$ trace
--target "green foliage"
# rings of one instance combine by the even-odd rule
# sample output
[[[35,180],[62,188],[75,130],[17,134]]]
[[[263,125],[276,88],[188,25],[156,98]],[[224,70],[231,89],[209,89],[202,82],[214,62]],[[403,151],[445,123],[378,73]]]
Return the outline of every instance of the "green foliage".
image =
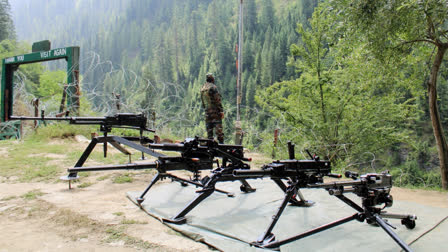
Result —
[[[1,0],[0,3],[0,42],[6,39],[13,39],[16,37],[14,27],[10,12],[11,6],[10,8],[9,0]]]
[[[61,95],[63,90],[63,83],[67,81],[67,76],[66,72],[60,70],[58,71],[46,71],[39,76],[39,86],[37,90],[38,93],[40,97],[44,97],[48,99],[48,97],[50,97],[54,98],[53,96],[57,94],[57,95]]]
[[[422,187],[432,189],[436,189],[441,188],[442,185],[440,177],[440,170],[435,170],[425,171],[421,169],[416,161],[409,161],[399,167],[395,168],[391,170],[391,174],[393,177],[394,185],[402,187],[406,186],[407,187]]]
[[[427,130],[420,128],[425,120],[431,119],[436,143],[439,147],[439,156],[447,157],[445,138],[442,127],[443,121],[439,118],[439,114],[444,114],[445,105],[439,106],[444,110],[440,111],[435,102],[439,99],[436,92],[444,88],[437,88],[438,78],[445,82],[446,75],[440,75],[439,70],[442,64],[445,52],[448,47],[446,16],[448,9],[446,1],[436,0],[425,0],[421,1],[413,0],[387,1],[355,1],[335,0],[323,4],[332,10],[334,23],[339,24],[337,31],[348,41],[365,41],[364,48],[374,58],[395,71],[397,84],[401,88],[405,88],[405,84],[412,84],[410,89],[402,98],[415,98],[415,106],[427,113],[419,113],[420,118],[414,116],[413,120],[420,119],[418,126],[408,125],[420,135]],[[448,168],[446,162],[441,162],[439,166],[441,170],[442,184],[445,190],[448,186]],[[423,101],[421,93],[427,90],[427,101]],[[428,101],[428,105],[423,104]],[[422,163],[418,160],[418,164]]]
[[[16,79],[23,81],[25,85],[25,89],[29,92],[35,95],[37,94],[37,89],[39,82],[39,77],[43,71],[44,67],[40,64],[27,64],[21,66],[16,72]],[[20,43],[10,40],[4,40],[0,42],[0,59],[6,58],[17,55],[28,53],[30,50],[30,46],[27,44],[22,42]]]
[[[33,134],[28,136],[29,139],[33,141],[40,141],[45,140],[51,138],[68,138],[73,137],[77,135],[82,135],[87,138],[91,138],[91,132],[95,132],[97,129],[93,126],[85,126],[79,127],[79,125],[71,125],[64,122],[49,123],[48,122],[46,126],[42,121],[39,122],[40,126]]]
[[[324,154],[332,159],[343,158],[348,162],[355,157],[365,152],[372,152],[385,151],[395,142],[407,141],[407,135],[404,127],[396,127],[401,124],[407,125],[415,112],[412,99],[405,99],[406,88],[399,89],[388,83],[393,83],[393,76],[385,75],[387,69],[381,68],[381,63],[371,59],[363,52],[362,48],[352,50],[350,54],[339,55],[339,50],[344,48],[344,44],[337,44],[338,40],[333,40],[329,28],[332,24],[325,10],[317,9],[310,23],[310,29],[304,29],[303,25],[298,25],[297,31],[301,36],[301,43],[291,45],[291,52],[293,58],[289,61],[301,74],[300,79],[276,83],[258,94],[257,100],[265,109],[271,112],[278,118],[284,117],[288,126],[296,130],[286,136],[301,146],[318,148],[316,152]],[[374,78],[380,71],[384,76],[380,79]],[[359,61],[363,61],[363,66],[358,65]]]

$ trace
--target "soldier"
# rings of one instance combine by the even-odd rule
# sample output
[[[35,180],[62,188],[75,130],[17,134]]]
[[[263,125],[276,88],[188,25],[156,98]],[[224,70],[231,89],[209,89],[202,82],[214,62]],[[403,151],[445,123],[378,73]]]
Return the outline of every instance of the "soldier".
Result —
[[[222,124],[222,120],[224,117],[223,109],[221,101],[221,96],[214,82],[214,76],[209,72],[206,76],[206,83],[202,86],[201,91],[201,95],[202,105],[205,111],[205,117],[207,134],[208,138],[213,139],[213,130],[214,128],[219,143],[224,143],[224,137]]]

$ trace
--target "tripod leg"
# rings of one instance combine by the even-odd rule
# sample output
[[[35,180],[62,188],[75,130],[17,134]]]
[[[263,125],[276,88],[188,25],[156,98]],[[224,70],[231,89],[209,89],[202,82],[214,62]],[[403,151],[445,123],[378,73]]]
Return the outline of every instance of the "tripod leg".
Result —
[[[242,185],[240,186],[240,190],[243,192],[249,193],[257,191],[256,190],[256,189],[251,187],[249,183],[244,179],[239,180],[241,181]]]
[[[187,223],[186,222],[185,214],[186,215],[187,214],[201,202],[208,197],[214,192],[214,188],[208,188],[210,189],[205,189],[201,191],[199,195],[184,207],[177,215],[170,219],[166,219],[164,218],[163,220],[170,223],[181,224]]]
[[[167,176],[171,178],[175,181],[177,181],[183,183],[187,183],[200,187],[204,187],[204,185],[200,183],[190,180],[181,178],[177,176],[170,174]],[[215,191],[221,193],[225,194],[229,197],[234,197],[234,194],[230,192],[225,191],[220,189],[216,189],[215,187]]]
[[[279,241],[269,243],[261,246],[260,247],[273,249],[278,248],[283,245],[292,242],[312,235],[323,231],[356,219],[361,218],[358,213],[357,213],[353,215],[324,225],[310,230],[295,236]]]
[[[78,160],[74,167],[82,167],[85,162],[88,158],[98,142],[99,142],[98,138],[93,138],[89,144],[86,148],[81,156]],[[77,174],[77,172],[71,172],[66,176],[62,176],[60,179],[69,181],[69,189],[71,189],[71,181],[74,180],[78,179],[79,177]]]
[[[256,242],[252,243],[255,245],[261,246],[264,244],[268,244],[274,241],[275,241],[275,235],[271,232],[278,221],[282,213],[286,207],[288,203],[294,195],[297,189],[293,186],[289,186],[291,187],[286,188],[286,193],[285,197],[282,202],[281,206],[278,209],[277,213],[273,216],[272,215],[272,220],[270,224],[263,234],[258,238]]]
[[[301,204],[300,206],[310,207],[311,206],[315,204],[315,202],[308,200],[306,200],[300,190],[299,188],[297,191],[297,195],[300,199]]]
[[[290,201],[288,202],[295,206],[301,206],[308,207],[313,205],[314,203],[315,202],[305,200],[303,196],[299,190],[296,191],[298,192],[297,195],[299,196],[300,200],[298,200],[294,197],[291,197]],[[286,193],[287,189],[287,186],[280,180],[282,179],[272,179],[282,190],[283,191]]]
[[[410,247],[395,234],[391,229],[385,222],[378,214],[376,214],[374,215],[376,223],[382,227],[386,232],[401,248],[407,252],[408,252],[412,251]]]
[[[166,219],[164,218],[163,220],[170,223],[181,224],[187,223],[186,222],[185,214],[186,215],[187,214],[205,199],[211,195],[215,190],[215,186],[221,177],[222,173],[217,173],[213,174],[205,185],[204,185],[202,190],[196,192],[199,193],[199,194],[181,210],[177,215],[170,219]]]
[[[138,204],[140,204],[145,200],[144,197],[151,187],[160,179],[162,175],[159,174],[161,173],[157,173],[153,178],[148,186],[143,192],[136,200],[137,200]]]
[[[93,150],[98,142],[99,142],[98,138],[93,138],[89,144],[86,148],[81,156],[77,162],[74,167],[82,167],[85,162],[90,155]]]

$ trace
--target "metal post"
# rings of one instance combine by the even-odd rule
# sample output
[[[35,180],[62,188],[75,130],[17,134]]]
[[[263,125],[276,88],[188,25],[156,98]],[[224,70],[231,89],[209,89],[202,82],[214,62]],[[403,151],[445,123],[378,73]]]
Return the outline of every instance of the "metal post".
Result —
[[[34,109],[34,116],[37,117],[39,116],[39,98],[33,99],[33,102],[32,102]],[[34,128],[36,131],[38,124],[37,120],[34,120]]]
[[[239,17],[239,29],[238,52],[238,58],[237,62],[238,66],[237,72],[238,70],[237,77],[237,119],[235,123],[235,144],[241,145],[242,143],[242,131],[240,119],[240,106],[242,98],[241,91],[241,83],[242,65],[243,37],[243,0],[240,0]]]

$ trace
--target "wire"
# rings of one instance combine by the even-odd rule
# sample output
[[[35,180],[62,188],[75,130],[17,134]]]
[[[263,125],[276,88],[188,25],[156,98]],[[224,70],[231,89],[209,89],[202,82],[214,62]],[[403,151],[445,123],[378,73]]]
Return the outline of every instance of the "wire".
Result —
[[[436,228],[446,220],[448,219],[448,216],[447,216],[442,219],[442,220],[437,223],[432,227],[425,232],[423,233],[407,245],[410,245],[414,243],[421,238],[432,231]]]

